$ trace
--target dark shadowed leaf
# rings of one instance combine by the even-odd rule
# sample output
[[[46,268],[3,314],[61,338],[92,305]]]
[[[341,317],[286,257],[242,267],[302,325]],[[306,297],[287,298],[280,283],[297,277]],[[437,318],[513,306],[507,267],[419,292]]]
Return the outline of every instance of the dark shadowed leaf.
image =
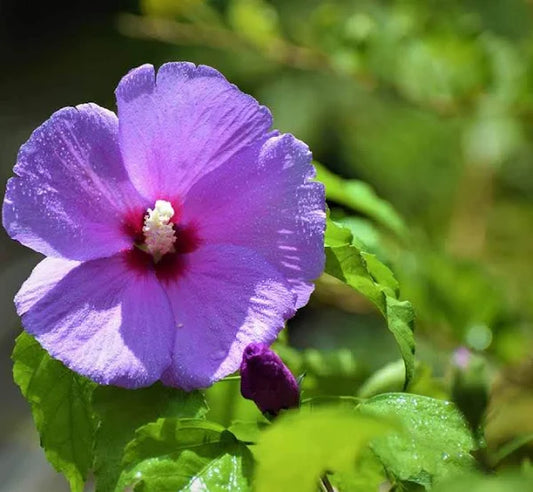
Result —
[[[96,412],[101,421],[96,435],[95,462],[96,490],[100,492],[109,492],[115,490],[116,484],[122,470],[121,464],[125,448],[128,442],[134,438],[136,429],[163,416],[200,418],[204,416],[207,411],[207,406],[203,397],[199,392],[186,393],[178,389],[165,387],[158,383],[151,387],[135,390],[130,390],[114,387],[98,387],[94,393],[93,403]]]
[[[127,447],[124,458],[125,470],[121,476],[116,491],[120,491],[129,486],[135,486],[135,490],[147,492],[208,491],[232,490],[237,492],[250,489],[252,458],[250,451],[228,431],[218,424],[196,419],[181,419],[169,418],[159,420],[138,429],[134,438]]]
[[[14,364],[13,373],[15,381],[20,388],[23,395],[31,405],[33,417],[47,458],[57,471],[63,473],[69,482],[72,491],[81,492],[88,472],[93,462],[93,450],[95,427],[95,421],[90,402],[91,397],[95,384],[65,367],[61,362],[51,358],[33,337],[24,332],[17,338],[12,357]]]
[[[378,223],[392,231],[399,237],[405,237],[407,229],[403,220],[388,202],[378,197],[372,188],[367,184],[361,181],[353,180],[345,180],[337,176],[320,164],[316,162],[314,164],[317,171],[316,179],[325,185],[327,198],[348,207],[373,219]]]

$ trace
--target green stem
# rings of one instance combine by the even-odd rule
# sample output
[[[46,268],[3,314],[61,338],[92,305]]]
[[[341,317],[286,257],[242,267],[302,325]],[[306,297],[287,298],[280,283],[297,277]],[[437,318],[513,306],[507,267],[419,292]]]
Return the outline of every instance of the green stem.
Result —
[[[220,382],[233,381],[240,381],[241,377],[240,375],[237,375],[233,376],[228,376],[220,380]]]
[[[305,405],[313,402],[322,401],[329,401],[327,400],[336,401],[351,401],[357,403],[362,403],[367,399],[348,395],[343,395],[341,396],[321,396],[306,398],[301,401],[301,405]]]
[[[335,492],[335,490],[326,474],[324,474],[321,478],[321,483],[322,487],[325,492]]]
[[[229,388],[228,388],[226,392],[226,396],[225,401],[223,417],[223,424],[228,426],[232,423],[236,403],[238,398],[239,390],[238,386],[234,386]]]
[[[526,435],[517,437],[504,445],[493,455],[492,462],[493,466],[495,466],[505,459],[508,456],[513,453],[521,447],[533,440],[533,433],[531,433]]]

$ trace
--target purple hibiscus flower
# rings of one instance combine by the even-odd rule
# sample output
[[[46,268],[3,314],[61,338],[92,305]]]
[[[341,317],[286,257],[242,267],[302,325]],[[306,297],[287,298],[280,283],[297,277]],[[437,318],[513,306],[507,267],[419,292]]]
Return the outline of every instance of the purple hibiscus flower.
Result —
[[[308,147],[290,135],[271,131],[271,114],[251,97],[244,94],[212,68],[185,63],[167,63],[156,72],[150,64],[134,69],[121,80],[116,91],[118,115],[91,103],[60,110],[36,130],[20,150],[13,177],[9,180],[3,207],[3,224],[12,238],[47,256],[35,269],[14,300],[25,329],[34,336],[50,354],[74,370],[102,384],[111,384],[133,388],[159,381],[188,390],[206,386],[238,369],[244,348],[251,342],[272,343],[288,318],[308,301],[315,279],[324,267],[323,243],[325,208],[323,185],[312,181],[314,174]]]

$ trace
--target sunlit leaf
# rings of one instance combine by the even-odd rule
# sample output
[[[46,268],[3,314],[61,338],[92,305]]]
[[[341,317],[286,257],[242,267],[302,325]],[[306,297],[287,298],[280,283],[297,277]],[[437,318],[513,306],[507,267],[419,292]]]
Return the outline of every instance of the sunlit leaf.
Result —
[[[531,486],[533,482],[533,475],[530,473],[521,473],[517,471],[513,472],[508,471],[498,476],[485,476],[481,474],[462,474],[443,482],[432,489],[435,492],[446,492],[450,491],[457,492],[509,492],[526,491],[531,490]]]
[[[326,246],[326,265],[325,272],[337,278],[362,294],[375,304],[385,318],[389,329],[395,338],[405,365],[405,387],[408,386],[414,375],[414,353],[415,349],[414,332],[414,311],[409,301],[402,301],[398,299],[398,284],[389,268],[378,260],[375,256],[361,250],[356,240],[352,238],[349,230],[328,219],[325,242]]]
[[[351,470],[347,470],[332,474],[331,479],[331,484],[339,491],[358,492],[381,491],[380,486],[388,480],[383,466],[379,460],[370,449],[365,449],[355,463]]]
[[[256,421],[234,420],[228,429],[237,439],[243,442],[250,443],[254,443],[259,440],[262,429],[269,425],[269,422],[265,420],[263,421],[254,420]]]
[[[284,414],[263,432],[254,454],[257,460],[257,464],[254,484],[256,492],[287,491],[315,492],[318,486],[320,477],[327,471],[340,472],[352,470],[357,459],[366,448],[369,440],[390,431],[391,425],[376,418],[360,415],[335,407],[321,407],[311,411],[291,412]]]
[[[399,480],[417,483],[427,487],[447,476],[473,468],[474,460],[469,453],[477,446],[465,420],[455,406],[450,402],[417,395],[398,393],[389,393],[376,396],[362,404],[359,408],[363,414],[381,418],[396,419],[402,426],[402,430],[373,441],[372,448],[390,474]]]

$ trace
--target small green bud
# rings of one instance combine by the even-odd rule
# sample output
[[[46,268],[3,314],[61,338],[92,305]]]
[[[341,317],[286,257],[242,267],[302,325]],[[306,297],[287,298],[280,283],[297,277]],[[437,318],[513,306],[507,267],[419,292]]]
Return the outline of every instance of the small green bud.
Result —
[[[465,417],[475,435],[480,437],[481,427],[484,421],[485,416],[489,401],[489,380],[486,362],[482,356],[472,353],[467,348],[462,347],[455,351],[452,361],[453,370],[452,377],[452,386],[451,391],[453,400]]]

